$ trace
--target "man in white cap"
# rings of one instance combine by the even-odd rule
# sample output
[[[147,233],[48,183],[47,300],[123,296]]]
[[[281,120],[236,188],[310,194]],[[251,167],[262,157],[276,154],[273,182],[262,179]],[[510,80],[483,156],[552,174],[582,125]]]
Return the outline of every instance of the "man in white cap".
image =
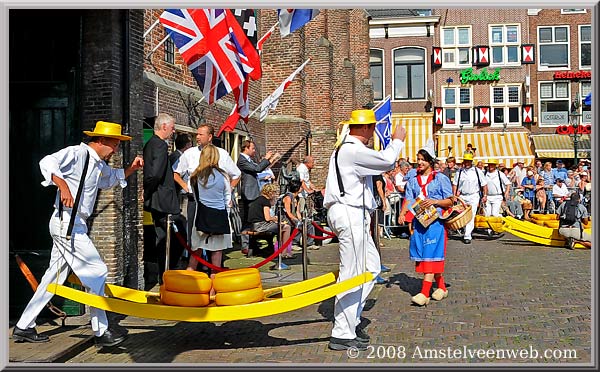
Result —
[[[330,160],[323,205],[328,209],[328,224],[339,239],[340,261],[338,282],[346,280],[368,271],[376,278],[381,269],[380,258],[369,231],[370,221],[370,213],[377,207],[372,191],[372,177],[392,169],[404,145],[406,130],[400,125],[396,127],[389,145],[381,152],[365,147],[373,135],[376,119],[373,110],[353,110],[350,120],[342,122],[343,127]],[[329,348],[333,350],[346,350],[351,349],[366,350],[370,338],[363,329],[358,327],[361,313],[367,298],[375,283],[371,281],[359,287],[351,289],[336,296],[334,311],[335,320],[330,339]]]
[[[472,232],[474,228],[474,219],[479,207],[480,202],[484,204],[487,202],[487,179],[480,169],[472,166],[473,160],[473,155],[469,153],[465,153],[463,157],[463,167],[457,173],[453,181],[453,194],[460,197],[468,204],[472,206],[472,217],[465,227],[465,231],[463,239],[464,244],[471,244],[472,238]]]
[[[120,141],[128,141],[132,137],[121,134],[121,125],[108,122],[98,121],[93,131],[83,131],[92,138],[89,143],[67,147],[53,154],[45,156],[40,162],[40,167],[43,178],[42,186],[56,185],[58,189],[54,204],[55,209],[50,220],[49,227],[53,242],[53,246],[49,265],[36,291],[13,330],[13,340],[37,343],[49,341],[49,337],[36,331],[36,318],[54,295],[46,290],[49,283],[62,284],[66,280],[70,267],[90,293],[103,296],[108,269],[88,235],[86,220],[93,213],[98,189],[110,188],[119,184],[123,189],[127,184],[126,179],[144,165],[142,157],[137,156],[127,170],[111,168],[107,163],[119,147]],[[91,324],[97,346],[115,346],[123,341],[126,337],[108,329],[108,322],[105,311],[90,307]]]

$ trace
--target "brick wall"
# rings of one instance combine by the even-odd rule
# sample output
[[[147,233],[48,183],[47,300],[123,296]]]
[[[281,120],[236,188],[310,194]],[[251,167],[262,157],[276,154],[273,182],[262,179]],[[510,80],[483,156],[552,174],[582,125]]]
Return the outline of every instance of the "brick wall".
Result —
[[[82,125],[83,129],[92,129],[96,121],[105,120],[123,124],[123,131],[132,134],[133,140],[128,143],[123,141],[120,151],[112,157],[109,165],[117,169],[129,165],[136,154],[140,154],[142,141],[141,135],[143,107],[142,103],[143,87],[142,71],[143,55],[143,10],[124,11],[118,10],[94,10],[84,12],[83,21],[83,42]],[[99,192],[95,211],[89,220],[90,236],[107,265],[109,269],[108,282],[120,283],[139,288],[143,286],[143,271],[139,265],[142,255],[141,205],[137,202],[141,199],[141,174],[128,178],[129,186],[124,190],[118,187]],[[125,45],[126,25],[128,25],[129,45]]]

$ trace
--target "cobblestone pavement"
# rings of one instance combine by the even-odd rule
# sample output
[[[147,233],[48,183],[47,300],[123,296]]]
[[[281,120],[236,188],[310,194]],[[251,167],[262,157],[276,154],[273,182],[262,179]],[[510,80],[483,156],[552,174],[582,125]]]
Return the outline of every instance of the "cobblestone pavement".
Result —
[[[499,364],[522,363],[569,363],[582,365],[591,363],[591,251],[536,246],[507,234],[500,239],[488,240],[476,235],[471,245],[463,245],[459,240],[449,240],[445,276],[449,292],[448,298],[421,308],[411,305],[410,297],[420,291],[421,276],[414,272],[414,266],[408,259],[408,241],[399,239],[384,240],[386,246],[382,250],[382,262],[393,270],[382,275],[389,280],[386,285],[377,285],[371,295],[363,314],[372,343],[368,350],[356,354],[328,350],[327,345],[332,325],[333,299],[291,312],[265,318],[219,323],[188,323],[119,317],[118,325],[128,330],[129,338],[117,348],[99,350],[92,346],[77,353],[65,363],[167,363],[211,365],[225,363],[249,364],[264,363],[290,364],[355,363],[427,364],[444,363],[493,363]],[[336,243],[309,252],[311,277],[336,268],[337,256]],[[302,279],[300,260],[296,259],[290,271],[273,272],[265,268],[262,280],[269,286]],[[236,251],[226,263],[230,267],[247,266],[260,260],[240,258]]]

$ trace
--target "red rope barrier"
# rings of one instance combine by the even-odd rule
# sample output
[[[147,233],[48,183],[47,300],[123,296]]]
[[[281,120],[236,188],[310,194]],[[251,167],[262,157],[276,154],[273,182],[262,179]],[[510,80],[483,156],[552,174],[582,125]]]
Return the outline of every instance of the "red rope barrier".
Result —
[[[312,221],[312,225],[317,229],[323,233],[323,238],[319,237],[318,239],[323,240],[333,238],[337,237],[336,236],[333,232],[325,230],[320,226],[316,222]],[[309,235],[309,237],[317,239],[317,237]]]
[[[213,265],[205,260],[193,250],[189,246],[178,231],[174,231],[177,238],[184,248],[199,262],[208,267],[212,270],[221,272],[222,271],[226,271],[231,269],[227,269]],[[288,247],[292,242],[299,230],[296,227],[292,232],[289,239],[276,251],[270,256],[264,260],[250,267],[258,268],[264,265],[270,261]]]

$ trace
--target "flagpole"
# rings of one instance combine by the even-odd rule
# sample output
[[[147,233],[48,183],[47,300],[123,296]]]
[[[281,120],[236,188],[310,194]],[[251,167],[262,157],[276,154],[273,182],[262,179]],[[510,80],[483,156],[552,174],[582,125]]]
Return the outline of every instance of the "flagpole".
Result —
[[[149,59],[152,54],[163,44],[165,43],[167,39],[171,36],[171,33],[169,33],[156,45],[146,57],[146,59]]]
[[[262,51],[262,44],[268,39],[280,22],[278,20],[257,42],[257,45],[259,53],[263,52]]]
[[[143,37],[145,38],[153,29],[154,28],[160,23],[160,19],[157,19],[149,28],[149,29],[144,32]]]
[[[390,98],[391,98],[391,95],[387,95],[385,99],[381,100],[378,104],[373,107],[372,110],[375,111],[382,105]]]

